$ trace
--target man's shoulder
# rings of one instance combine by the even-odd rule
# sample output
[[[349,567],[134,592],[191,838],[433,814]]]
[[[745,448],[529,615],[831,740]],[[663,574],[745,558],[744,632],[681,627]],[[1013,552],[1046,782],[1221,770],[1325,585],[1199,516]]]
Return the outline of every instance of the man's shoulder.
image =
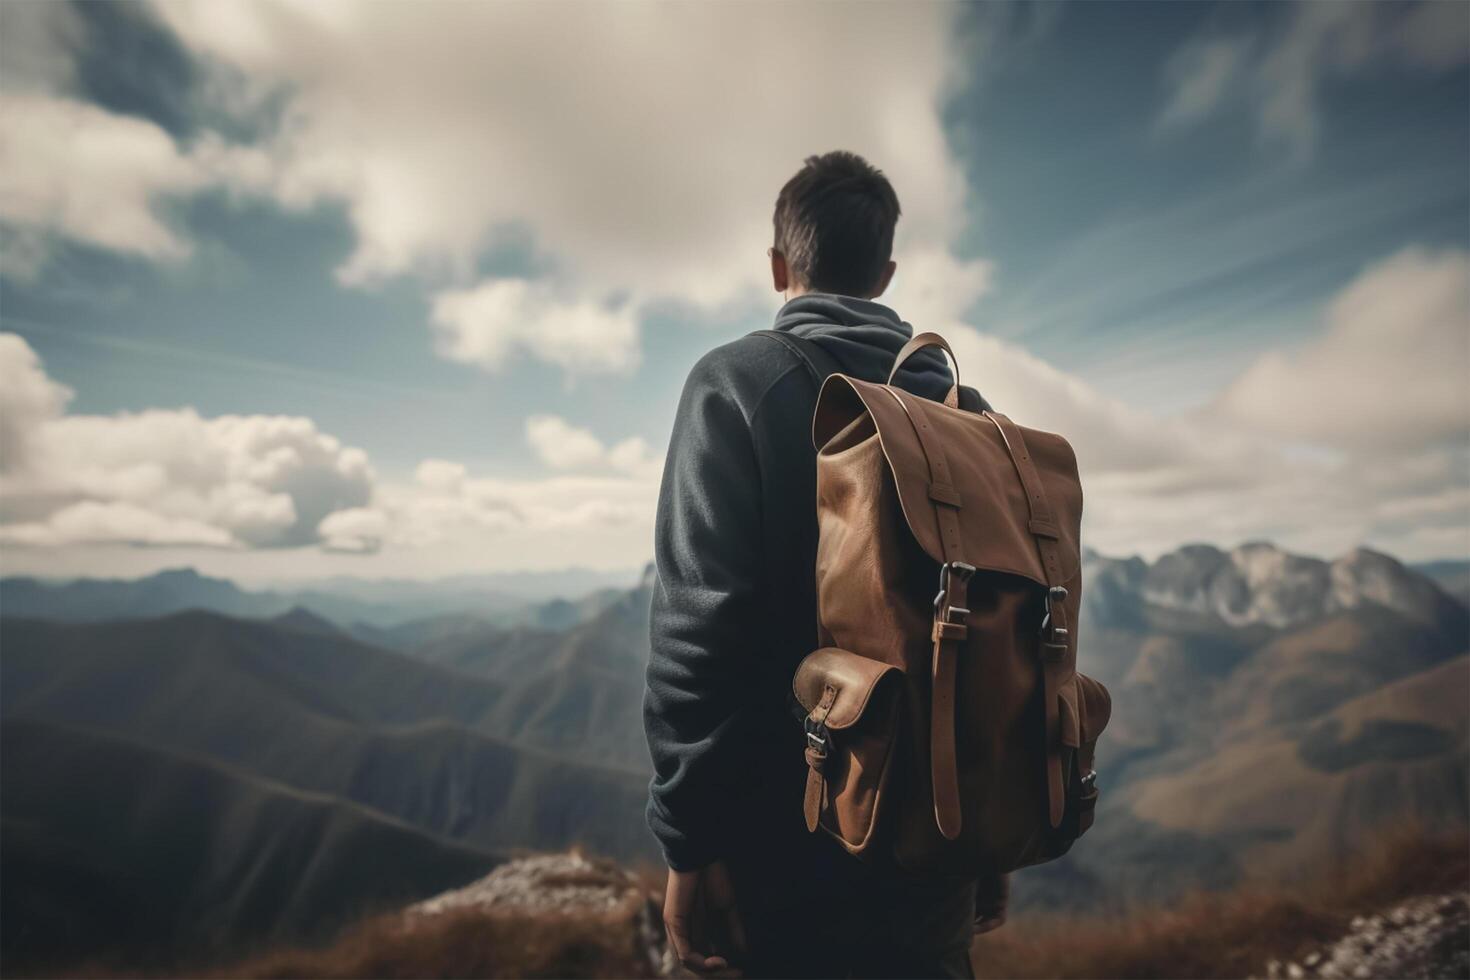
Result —
[[[805,371],[805,366],[799,357],[782,343],[770,337],[752,333],[716,347],[701,357],[690,372],[688,386],[709,386],[718,389],[742,406],[749,416],[777,384],[790,376]]]

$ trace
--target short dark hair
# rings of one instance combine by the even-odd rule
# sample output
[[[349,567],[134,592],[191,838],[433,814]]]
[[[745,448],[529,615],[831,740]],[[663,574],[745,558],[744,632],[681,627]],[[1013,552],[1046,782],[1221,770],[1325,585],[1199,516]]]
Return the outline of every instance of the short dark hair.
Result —
[[[857,154],[841,150],[808,157],[799,171],[781,188],[774,211],[774,246],[784,255],[790,275],[803,286],[811,290],[863,296],[875,291],[884,268],[891,257],[895,226],[901,211],[895,191],[884,174]]]

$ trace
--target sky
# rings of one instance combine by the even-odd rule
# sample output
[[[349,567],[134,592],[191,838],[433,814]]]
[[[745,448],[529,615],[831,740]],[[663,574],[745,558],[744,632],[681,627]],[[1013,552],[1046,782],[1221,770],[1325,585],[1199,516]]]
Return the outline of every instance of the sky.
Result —
[[[775,193],[808,155],[839,148],[860,152],[892,179],[902,204],[889,302],[906,321],[951,339],[963,378],[1020,423],[1065,434],[1076,448],[1085,488],[1084,544],[1105,554],[1154,556],[1185,543],[1266,541],[1329,558],[1364,544],[1413,561],[1470,555],[1470,4],[918,4],[120,3],[0,2],[0,565],[7,574],[129,576],[182,565],[257,583],[337,574],[408,578],[563,567],[638,568],[651,557],[655,492],[679,390],[704,351],[769,323],[779,304],[765,258]]]

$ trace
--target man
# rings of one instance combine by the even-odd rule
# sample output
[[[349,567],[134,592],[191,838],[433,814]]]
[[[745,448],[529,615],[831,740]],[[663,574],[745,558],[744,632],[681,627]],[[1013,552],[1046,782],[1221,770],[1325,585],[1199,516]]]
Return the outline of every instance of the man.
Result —
[[[654,767],[647,817],[670,866],[664,914],[671,944],[687,968],[708,976],[967,976],[977,890],[972,880],[909,880],[894,869],[857,861],[824,834],[808,834],[802,816],[804,735],[790,708],[791,675],[816,641],[816,475],[810,423],[818,392],[813,366],[777,338],[752,334],[709,352],[690,372],[678,409],[659,497],[645,725]],[[881,383],[913,329],[877,301],[896,272],[891,252],[900,203],[887,178],[861,158],[841,151],[809,158],[778,194],[769,259],[773,283],[785,300],[773,328],[816,344],[835,370]],[[926,398],[942,399],[952,382],[942,355],[931,349],[909,359],[895,383]]]

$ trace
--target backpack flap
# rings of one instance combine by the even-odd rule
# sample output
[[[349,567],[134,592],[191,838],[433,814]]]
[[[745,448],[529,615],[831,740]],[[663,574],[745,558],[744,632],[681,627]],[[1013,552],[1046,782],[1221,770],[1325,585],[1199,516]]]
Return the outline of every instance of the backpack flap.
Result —
[[[1043,588],[1075,578],[1081,563],[1080,534],[1082,494],[1075,455],[1063,436],[1019,426],[1055,514],[1055,526],[1049,529],[1057,544],[1058,567],[1048,574],[1037,549],[1031,509],[1000,428],[987,416],[931,402],[885,386],[834,373],[823,384],[813,422],[813,441],[819,453],[835,436],[865,414],[871,417],[893,476],[905,519],[920,547],[936,562],[945,562],[947,549],[975,567],[1023,576]],[[950,448],[947,461],[951,474],[948,487],[934,485],[924,439]],[[945,542],[940,523],[939,506],[946,504],[960,512],[959,541]]]
[[[808,773],[804,810],[809,832],[821,826],[853,854],[863,854],[873,837],[880,797],[888,780],[902,689],[900,668],[835,647],[824,647],[803,658],[793,681],[793,695],[808,713],[805,721]]]

